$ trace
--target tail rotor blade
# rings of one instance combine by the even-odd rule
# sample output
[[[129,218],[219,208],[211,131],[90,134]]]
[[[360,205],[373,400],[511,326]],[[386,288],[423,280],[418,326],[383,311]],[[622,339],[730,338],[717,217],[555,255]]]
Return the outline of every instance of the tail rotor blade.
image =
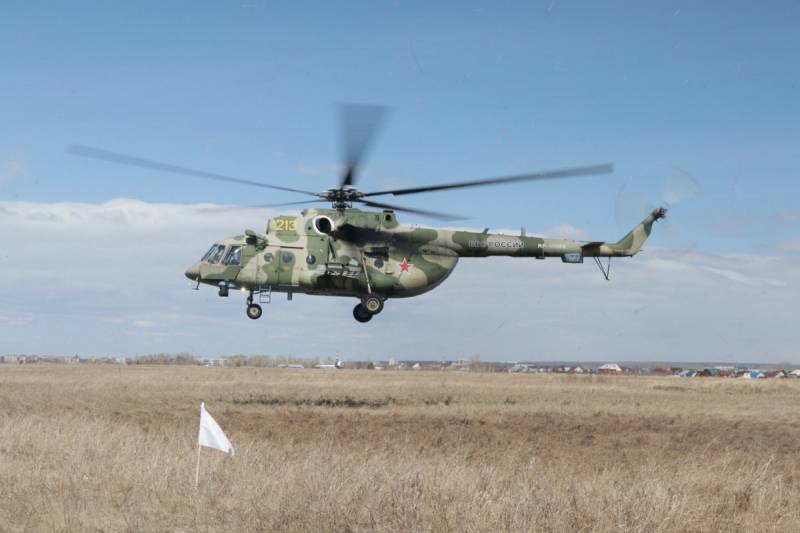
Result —
[[[618,227],[622,230],[628,229],[633,224],[644,218],[652,210],[654,205],[666,205],[671,209],[666,219],[659,221],[658,236],[654,243],[669,250],[670,257],[682,257],[694,250],[697,244],[693,234],[685,228],[686,205],[702,195],[703,189],[697,180],[687,172],[674,166],[670,175],[662,179],[630,181],[623,184],[617,194],[615,205],[615,217]]]
[[[633,183],[626,181],[619,189],[616,196],[614,210],[615,221],[619,229],[625,229],[630,227],[645,218],[652,210],[652,204],[648,199],[647,195]]]
[[[671,176],[665,180],[662,192],[662,197],[665,202],[672,206],[674,206],[694,200],[703,194],[703,190],[698,181],[690,174],[686,171],[677,167],[673,167]]]

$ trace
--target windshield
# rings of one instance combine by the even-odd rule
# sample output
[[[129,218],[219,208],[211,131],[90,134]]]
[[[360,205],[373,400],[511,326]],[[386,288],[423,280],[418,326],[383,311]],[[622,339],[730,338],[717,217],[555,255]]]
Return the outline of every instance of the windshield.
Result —
[[[205,261],[211,256],[214,251],[216,251],[217,246],[218,245],[214,244],[209,249],[202,257],[200,261]]]
[[[228,265],[240,265],[241,255],[241,246],[232,246],[225,257],[223,264]]]
[[[215,244],[209,251],[205,256],[205,260],[212,264],[216,264],[220,259],[225,249],[225,245],[219,244]]]

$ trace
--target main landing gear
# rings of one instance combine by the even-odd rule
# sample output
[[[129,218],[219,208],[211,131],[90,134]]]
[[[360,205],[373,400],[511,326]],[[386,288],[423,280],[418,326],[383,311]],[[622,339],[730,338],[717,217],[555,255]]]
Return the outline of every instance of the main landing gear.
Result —
[[[362,299],[362,302],[355,306],[353,310],[353,316],[358,322],[365,323],[370,321],[374,315],[380,314],[384,307],[384,299],[374,295],[370,295]]]

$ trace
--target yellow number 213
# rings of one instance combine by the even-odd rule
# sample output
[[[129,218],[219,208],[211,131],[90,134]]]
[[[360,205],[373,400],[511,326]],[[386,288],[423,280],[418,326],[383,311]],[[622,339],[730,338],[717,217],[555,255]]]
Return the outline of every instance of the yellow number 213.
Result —
[[[297,225],[296,220],[292,219],[276,219],[276,227],[277,231],[297,231]]]

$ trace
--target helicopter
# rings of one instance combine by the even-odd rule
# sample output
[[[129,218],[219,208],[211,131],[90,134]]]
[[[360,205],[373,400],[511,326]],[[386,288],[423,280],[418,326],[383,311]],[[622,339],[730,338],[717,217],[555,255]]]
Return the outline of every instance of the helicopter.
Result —
[[[490,233],[488,227],[481,232],[452,230],[401,223],[396,213],[404,212],[441,220],[459,220],[454,215],[385,203],[372,198],[380,196],[402,196],[431,192],[523,182],[551,180],[611,173],[614,165],[607,164],[575,167],[484,179],[364,192],[355,186],[363,158],[386,112],[383,106],[345,105],[340,107],[344,142],[344,163],[338,185],[320,193],[203,171],[82,145],[72,145],[66,150],[73,155],[187,176],[306,195],[314,198],[296,202],[251,206],[267,208],[327,202],[330,208],[307,207],[298,214],[283,214],[270,218],[263,234],[247,229],[240,235],[216,240],[200,260],[187,268],[184,275],[194,282],[197,290],[201,284],[215,286],[221,298],[237,290],[247,293],[246,316],[255,321],[263,315],[262,304],[271,303],[273,293],[285,293],[290,301],[295,293],[355,298],[359,301],[353,309],[354,319],[363,324],[382,312],[388,299],[414,297],[435,289],[449,277],[460,259],[505,256],[540,259],[557,258],[568,264],[583,263],[584,258],[592,258],[606,279],[610,279],[611,258],[635,256],[650,235],[654,222],[666,216],[667,208],[657,207],[620,240],[614,242],[553,239],[527,235],[524,229],[517,235]],[[374,209],[359,209],[356,205]]]

